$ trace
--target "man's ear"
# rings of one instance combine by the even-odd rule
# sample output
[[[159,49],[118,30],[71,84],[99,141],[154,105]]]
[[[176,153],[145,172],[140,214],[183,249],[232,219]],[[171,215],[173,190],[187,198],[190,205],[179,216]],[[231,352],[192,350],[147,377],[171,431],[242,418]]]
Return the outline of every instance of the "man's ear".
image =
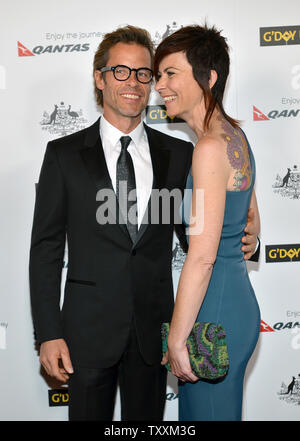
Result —
[[[211,90],[212,88],[216,82],[218,78],[218,75],[216,71],[212,69],[210,72],[210,75],[209,86]]]
[[[94,75],[95,82],[97,87],[99,90],[103,90],[105,86],[105,81],[103,75],[99,70],[95,70]]]

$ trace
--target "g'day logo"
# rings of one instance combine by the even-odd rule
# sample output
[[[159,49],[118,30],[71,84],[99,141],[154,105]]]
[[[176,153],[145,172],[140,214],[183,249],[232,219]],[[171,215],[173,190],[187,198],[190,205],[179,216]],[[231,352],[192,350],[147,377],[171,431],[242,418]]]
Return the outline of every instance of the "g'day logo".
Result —
[[[167,115],[166,107],[163,105],[148,105],[146,109],[146,122],[150,124],[171,123],[185,123],[182,119],[174,117],[172,118]]]
[[[300,26],[280,26],[278,27],[266,27],[260,28],[260,46],[268,46],[289,45],[295,45],[300,44]]]
[[[78,52],[83,52],[88,51],[90,47],[89,44],[90,43],[76,44],[49,45],[48,46],[40,45],[35,45],[32,49],[28,49],[25,45],[18,41],[17,43],[18,53],[18,57],[25,57],[39,55],[48,53],[49,54],[57,53]]]
[[[283,262],[299,262],[300,260],[300,244],[296,244],[294,245],[267,245],[266,248],[266,262],[268,263]]]
[[[69,396],[68,389],[53,389],[48,391],[49,401],[49,405],[50,407],[61,406],[67,406],[69,403]]]

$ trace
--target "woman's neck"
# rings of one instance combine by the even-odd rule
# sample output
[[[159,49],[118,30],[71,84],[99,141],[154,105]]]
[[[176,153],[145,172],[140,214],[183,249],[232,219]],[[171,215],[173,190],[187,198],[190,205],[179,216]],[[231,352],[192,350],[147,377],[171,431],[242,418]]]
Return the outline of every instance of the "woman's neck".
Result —
[[[221,115],[220,111],[216,107],[212,114],[210,119],[208,128],[204,128],[204,122],[206,111],[203,106],[199,106],[196,110],[196,107],[186,121],[189,126],[195,133],[197,137],[198,141],[205,136],[214,132],[216,124],[217,126]]]

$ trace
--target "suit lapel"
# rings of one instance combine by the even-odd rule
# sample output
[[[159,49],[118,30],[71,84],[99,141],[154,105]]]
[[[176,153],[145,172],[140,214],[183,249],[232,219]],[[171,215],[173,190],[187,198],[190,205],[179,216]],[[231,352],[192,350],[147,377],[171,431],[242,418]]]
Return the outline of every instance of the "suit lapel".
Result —
[[[88,130],[85,140],[85,147],[79,151],[84,163],[96,187],[96,192],[105,189],[109,190],[109,194],[113,197],[111,210],[109,207],[111,218],[116,223],[131,241],[126,225],[123,223],[117,221],[116,213],[119,212],[117,199],[113,187],[109,174],[106,162],[100,135],[99,128],[100,117]]]
[[[151,157],[153,170],[153,189],[163,189],[166,181],[169,162],[169,156],[170,152],[162,145],[162,140],[158,132],[155,132],[148,127],[144,124],[148,139]]]
[[[164,186],[166,181],[169,163],[169,157],[170,153],[162,144],[162,140],[158,132],[151,130],[145,123],[144,126],[148,140],[152,164],[153,172],[153,181],[152,190],[161,190]],[[137,239],[135,245],[139,241],[147,229],[151,220],[150,216],[151,214],[151,194],[150,196],[145,214],[143,220],[143,221],[138,231]]]

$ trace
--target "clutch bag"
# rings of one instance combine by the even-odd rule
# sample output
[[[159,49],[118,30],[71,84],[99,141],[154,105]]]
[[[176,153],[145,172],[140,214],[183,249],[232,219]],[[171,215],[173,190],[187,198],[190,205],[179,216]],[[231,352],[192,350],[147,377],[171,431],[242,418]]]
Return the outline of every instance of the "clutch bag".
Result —
[[[187,350],[188,348],[190,362],[193,373],[199,378],[210,380],[216,380],[225,376],[229,368],[229,360],[226,339],[226,334],[222,325],[209,322],[196,322],[187,340]],[[162,349],[164,355],[167,350],[167,340],[171,323],[162,323],[161,329],[162,343]],[[171,368],[169,362],[165,366],[170,372]]]

